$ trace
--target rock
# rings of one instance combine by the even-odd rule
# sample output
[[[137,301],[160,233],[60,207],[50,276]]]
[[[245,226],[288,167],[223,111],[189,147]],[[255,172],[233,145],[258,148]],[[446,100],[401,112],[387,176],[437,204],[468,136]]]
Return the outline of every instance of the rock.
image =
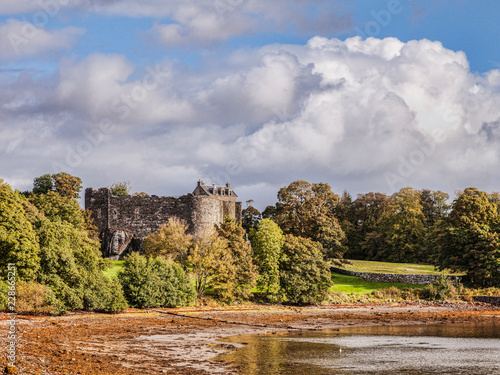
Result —
[[[104,242],[108,245],[104,248],[106,248],[109,253],[104,255],[108,257],[112,260],[118,260],[125,251],[133,238],[133,234],[126,230],[117,230],[113,231],[109,230],[105,234]]]

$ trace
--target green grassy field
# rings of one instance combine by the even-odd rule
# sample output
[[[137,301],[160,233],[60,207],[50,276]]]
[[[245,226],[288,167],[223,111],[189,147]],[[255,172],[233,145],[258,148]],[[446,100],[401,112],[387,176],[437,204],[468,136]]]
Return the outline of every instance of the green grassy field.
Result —
[[[452,274],[448,272],[442,272],[431,265],[410,264],[404,263],[395,263],[381,262],[357,260],[349,260],[347,261],[352,264],[346,264],[341,267],[348,270],[361,272],[380,273],[403,274],[407,274],[436,275],[441,273]]]
[[[400,283],[387,283],[366,281],[359,277],[350,276],[333,273],[332,278],[334,285],[329,289],[333,292],[340,292],[348,294],[369,294],[376,290],[387,289],[393,286],[399,289],[412,288],[423,288],[425,285],[419,285]],[[344,268],[356,271],[367,272],[392,273],[425,274],[439,274],[432,266],[412,264],[404,264],[364,261],[356,261],[349,261],[354,264],[345,266]],[[112,267],[108,269],[103,273],[110,279],[116,277],[118,273],[123,267],[124,261],[111,261]]]
[[[367,281],[359,277],[350,276],[333,273],[332,276],[332,280],[334,284],[330,289],[333,292],[340,292],[348,294],[354,293],[355,294],[367,294],[371,293],[376,290],[387,289],[393,286],[399,289],[407,289],[405,288],[420,289],[426,285],[413,284],[397,283],[389,283],[375,282]]]
[[[115,278],[120,270],[122,269],[124,261],[120,260],[118,261],[111,261],[112,265],[112,267],[104,271],[105,276],[110,279]]]

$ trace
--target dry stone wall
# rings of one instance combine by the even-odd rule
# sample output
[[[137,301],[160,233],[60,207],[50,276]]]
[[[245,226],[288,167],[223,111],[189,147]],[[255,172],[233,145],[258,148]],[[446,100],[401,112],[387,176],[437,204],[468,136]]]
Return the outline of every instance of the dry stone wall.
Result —
[[[488,304],[500,306],[500,297],[490,296],[476,296],[474,297],[473,297],[475,301],[484,303],[488,303]]]
[[[400,274],[369,273],[346,270],[341,268],[335,267],[331,267],[331,271],[337,273],[351,276],[355,276],[363,278],[365,280],[375,282],[397,283],[418,284],[431,284],[438,280],[439,275],[422,275]]]

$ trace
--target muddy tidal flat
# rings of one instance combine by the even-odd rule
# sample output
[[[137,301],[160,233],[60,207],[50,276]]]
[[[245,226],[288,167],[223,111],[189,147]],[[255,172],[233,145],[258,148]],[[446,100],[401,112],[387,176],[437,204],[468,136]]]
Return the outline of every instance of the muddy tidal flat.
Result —
[[[451,324],[469,322],[500,322],[500,307],[477,303],[438,304],[333,305],[324,306],[290,307],[278,305],[252,305],[222,308],[200,308],[160,309],[171,314],[166,314],[154,311],[130,309],[118,314],[74,313],[59,317],[17,316],[18,339],[16,361],[18,374],[55,374],[59,375],[86,374],[205,374],[238,374],[238,369],[225,362],[213,359],[218,356],[238,349],[242,344],[232,344],[218,340],[229,336],[256,334],[267,334],[359,326],[409,325],[430,324]],[[7,332],[10,324],[7,315],[0,313],[1,348],[7,348]],[[0,358],[1,374],[7,363],[5,349]]]

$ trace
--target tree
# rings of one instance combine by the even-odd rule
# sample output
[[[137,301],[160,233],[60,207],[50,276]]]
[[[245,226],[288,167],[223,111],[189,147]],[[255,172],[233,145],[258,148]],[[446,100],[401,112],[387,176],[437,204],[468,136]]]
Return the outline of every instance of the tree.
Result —
[[[381,218],[379,228],[387,244],[387,252],[378,254],[379,259],[402,263],[405,262],[412,262],[419,263],[428,261],[428,254],[425,253],[425,231],[424,222],[425,218],[420,201],[420,192],[407,186],[391,196],[391,200],[386,211]]]
[[[124,182],[118,182],[111,185],[110,188],[112,195],[114,195],[120,197],[126,196],[130,194],[130,182],[126,181],[122,181]]]
[[[257,227],[257,226],[262,219],[262,215],[261,214],[257,209],[252,206],[250,206],[243,210],[242,211],[242,226],[245,230],[248,234],[252,228],[254,231]]]
[[[257,280],[257,285],[258,289],[266,294],[267,298],[275,299],[278,294],[280,289],[279,266],[284,240],[284,234],[277,224],[270,219],[263,219],[258,225],[257,230],[252,240],[252,244],[259,271],[259,276]]]
[[[79,192],[82,190],[82,180],[78,177],[76,177],[64,172],[60,172],[60,173],[53,175],[54,185],[55,189],[61,196],[66,197],[71,199],[76,198],[80,198]]]
[[[188,261],[195,279],[195,288],[199,297],[203,296],[207,287],[210,286],[217,290],[219,287],[211,282],[215,275],[226,275],[231,273],[232,265],[233,261],[231,255],[228,251],[228,247],[227,240],[219,236],[215,228],[206,228],[195,240],[189,256]]]
[[[347,242],[349,248],[348,252],[349,256],[355,259],[377,259],[378,253],[383,251],[385,247],[385,243],[380,232],[378,227],[380,219],[386,211],[391,199],[386,195],[381,193],[370,192],[365,194],[358,194],[357,199],[353,202],[354,218],[352,222],[354,230],[349,232]]]
[[[255,282],[258,275],[256,266],[253,262],[251,247],[245,238],[245,232],[241,225],[236,224],[235,220],[231,218],[226,218],[217,228],[218,235],[227,240],[228,248],[228,255],[231,259],[231,267],[226,269],[226,274],[221,273],[214,276],[214,281],[218,286],[218,295],[224,300],[231,300],[235,298],[248,299],[251,295],[251,289],[255,286]]]
[[[0,180],[0,278],[6,279],[9,264],[15,264],[17,275],[17,279],[26,281],[33,280],[38,272],[40,257],[40,251],[39,246],[34,229],[25,214],[23,206],[23,198],[18,194],[13,191],[9,185]]]
[[[420,190],[420,201],[422,208],[422,212],[425,218],[424,221],[424,227],[429,228],[436,224],[439,220],[443,219],[448,213],[450,208],[447,202],[449,195],[441,191],[433,191],[426,189]]]
[[[500,219],[498,214],[496,205],[490,201],[488,194],[475,188],[467,188],[453,203],[451,213],[439,225],[436,242],[439,248],[438,265],[441,269],[448,269],[458,272],[466,272],[471,283],[480,286],[500,286],[500,240],[498,231]]]
[[[331,275],[328,263],[323,260],[321,244],[305,238],[297,237],[290,235],[286,235],[282,255],[280,262],[280,280],[281,290],[288,302],[295,304],[304,304],[317,303],[322,301],[326,298],[331,282]]]
[[[151,256],[160,256],[168,257],[175,261],[181,263],[185,268],[188,255],[189,247],[191,246],[192,236],[186,234],[188,227],[187,222],[175,217],[170,217],[167,225],[164,224],[159,227],[157,231],[147,236],[144,244],[146,255]]]
[[[85,218],[79,204],[76,200],[61,195],[53,191],[50,191],[45,194],[38,194],[31,197],[29,201],[48,219],[54,222],[65,222],[69,223],[79,230],[84,230],[86,227]]]
[[[33,188],[33,194],[45,194],[51,191],[55,191],[62,196],[72,199],[75,198],[80,198],[79,193],[82,189],[82,180],[78,177],[73,176],[65,172],[61,172],[56,174],[46,174],[34,179]]]
[[[33,193],[36,194],[46,194],[46,193],[55,189],[51,174],[45,174],[35,179],[34,178],[33,187]]]
[[[195,291],[184,271],[180,266],[171,260],[160,257],[146,257],[134,252],[124,258],[124,265],[118,276],[124,291],[125,296],[131,305],[139,308],[146,307],[174,307],[188,304],[194,301],[195,297]]]
[[[500,193],[498,192],[495,192],[491,193],[489,198],[490,202],[496,205],[497,209],[497,212],[500,216]]]
[[[340,258],[345,250],[343,243],[345,236],[335,216],[335,208],[338,203],[338,196],[332,192],[329,184],[319,183],[311,183],[299,180],[292,182],[289,186],[281,188],[278,193],[278,203],[276,206],[276,221],[284,233],[311,239],[320,242],[323,246],[326,256],[330,258]]]

